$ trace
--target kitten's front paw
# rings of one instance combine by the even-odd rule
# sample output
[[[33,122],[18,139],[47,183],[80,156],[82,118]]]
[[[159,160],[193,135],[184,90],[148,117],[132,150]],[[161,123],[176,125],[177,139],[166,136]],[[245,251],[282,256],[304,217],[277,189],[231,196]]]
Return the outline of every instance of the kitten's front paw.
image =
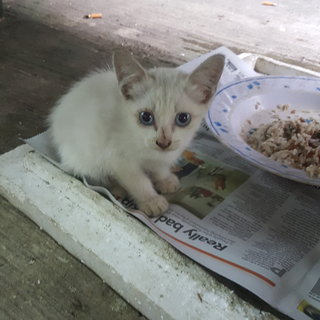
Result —
[[[150,217],[154,217],[158,216],[163,213],[167,210],[169,205],[167,200],[162,196],[160,195],[156,195],[146,201],[138,203],[138,208]]]
[[[155,182],[155,186],[156,190],[164,194],[169,193],[173,193],[177,191],[180,187],[180,182],[177,176],[173,174],[171,174],[168,178],[161,180]]]

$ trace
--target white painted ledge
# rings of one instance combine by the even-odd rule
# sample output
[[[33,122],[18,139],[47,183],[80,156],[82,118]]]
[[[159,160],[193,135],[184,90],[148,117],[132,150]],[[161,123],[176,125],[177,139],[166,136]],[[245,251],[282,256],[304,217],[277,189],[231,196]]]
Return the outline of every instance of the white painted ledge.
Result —
[[[271,75],[296,76],[320,77],[320,73],[315,71],[310,70],[302,67],[290,64],[277,60],[271,58],[267,56],[249,53],[243,53],[239,55],[239,58],[246,62],[257,72],[263,74]]]
[[[48,233],[60,244],[89,267],[139,311],[150,319],[201,320],[206,319],[223,320],[238,319],[266,320],[276,319],[272,314],[262,313],[236,296],[233,292],[217,281],[196,264],[173,248],[141,223],[116,207],[106,199],[83,186],[80,182],[65,174],[32,150],[29,146],[24,145],[0,157],[0,193]]]

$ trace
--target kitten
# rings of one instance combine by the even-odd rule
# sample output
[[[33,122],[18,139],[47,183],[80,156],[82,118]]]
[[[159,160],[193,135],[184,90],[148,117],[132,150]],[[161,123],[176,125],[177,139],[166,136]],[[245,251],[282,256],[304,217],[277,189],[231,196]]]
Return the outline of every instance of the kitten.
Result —
[[[169,169],[194,136],[208,108],[208,102],[214,93],[224,67],[224,57],[220,55],[211,56],[189,75],[172,68],[157,68],[146,70],[125,50],[115,51],[113,58],[114,71],[102,70],[92,73],[73,86],[67,94],[63,96],[54,108],[49,118],[51,138],[61,158],[63,168],[70,173],[79,176],[85,176],[97,183],[105,185],[114,193],[128,192],[134,199],[139,209],[150,216],[156,216],[167,210],[168,202],[160,193],[174,193],[179,187],[179,180]]]

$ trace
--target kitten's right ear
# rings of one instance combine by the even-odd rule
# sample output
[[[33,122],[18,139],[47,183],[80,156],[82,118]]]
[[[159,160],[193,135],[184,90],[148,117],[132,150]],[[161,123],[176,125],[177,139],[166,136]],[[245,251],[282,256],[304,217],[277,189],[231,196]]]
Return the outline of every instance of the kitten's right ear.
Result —
[[[147,78],[147,73],[144,68],[140,65],[138,61],[134,59],[134,58],[130,52],[124,49],[119,49],[113,52],[113,64],[116,74],[121,92],[126,99],[132,99],[143,91],[144,88],[143,83]]]

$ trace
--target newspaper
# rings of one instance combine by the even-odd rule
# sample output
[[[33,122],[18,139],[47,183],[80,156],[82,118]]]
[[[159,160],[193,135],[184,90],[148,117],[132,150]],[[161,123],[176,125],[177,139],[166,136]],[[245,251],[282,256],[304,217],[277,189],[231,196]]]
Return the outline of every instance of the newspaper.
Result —
[[[155,218],[149,218],[137,209],[132,199],[115,199],[109,191],[101,186],[91,186],[84,177],[85,185],[104,195],[140,220],[179,250],[197,262],[248,289],[279,310],[295,319],[320,319],[320,193],[318,188],[293,182],[256,168],[218,142],[204,123],[190,146],[177,161],[174,171],[180,179],[182,187],[178,192],[167,197],[171,205],[165,214]],[[226,65],[219,86],[224,86],[229,82],[257,75],[254,71],[227,48],[221,47],[178,68],[189,73],[209,56],[218,52],[226,55]],[[59,167],[59,160],[50,144],[47,132],[26,141],[33,147]]]

